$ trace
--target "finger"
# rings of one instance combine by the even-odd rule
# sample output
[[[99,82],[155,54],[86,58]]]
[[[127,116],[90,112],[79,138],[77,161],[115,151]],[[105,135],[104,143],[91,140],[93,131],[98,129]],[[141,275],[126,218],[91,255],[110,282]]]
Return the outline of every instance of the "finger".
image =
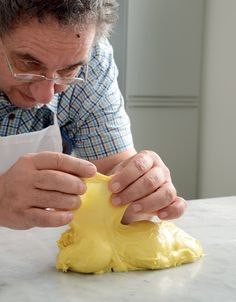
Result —
[[[24,159],[28,157],[32,159],[35,167],[39,170],[57,170],[76,175],[76,176],[85,177],[90,177],[96,174],[96,166],[88,161],[76,158],[75,157],[60,153],[54,152],[40,152],[42,153],[34,154],[29,154],[24,156]]]
[[[79,208],[81,203],[80,198],[78,195],[65,194],[64,193],[51,191],[50,192],[41,190],[36,190],[35,195],[30,201],[30,206],[31,206],[44,209],[47,208],[51,208],[61,210],[73,210]]]
[[[179,218],[183,214],[187,207],[187,203],[186,202],[183,198],[179,197],[177,197],[177,199],[171,204],[167,207],[162,209],[162,210],[157,212],[158,217],[163,220],[167,220]]]
[[[163,170],[157,167],[154,167],[132,184],[126,188],[120,193],[118,195],[116,194],[112,196],[112,201],[114,205],[125,204],[129,203],[142,198],[149,195],[163,185],[166,180],[164,174],[163,175]]]
[[[35,208],[31,208],[26,211],[26,218],[28,221],[31,227],[57,227],[65,225],[69,223],[73,218],[73,213],[68,211],[51,211]]]
[[[151,213],[156,212],[170,205],[176,198],[176,191],[172,183],[165,183],[163,186],[151,194],[137,201],[133,202],[130,206],[131,207],[133,212],[138,213],[138,212]]]
[[[56,191],[71,194],[81,195],[85,193],[86,189],[86,185],[85,184],[81,179],[76,176],[66,173],[60,171],[48,170],[41,170],[35,172],[32,181],[34,187],[39,189],[46,190]]]
[[[121,171],[114,175],[112,179],[109,184],[109,188],[113,193],[117,193],[122,191],[125,188],[147,172],[149,170],[153,167],[155,160],[151,152],[145,151],[143,151],[138,154],[134,156],[133,157]]]

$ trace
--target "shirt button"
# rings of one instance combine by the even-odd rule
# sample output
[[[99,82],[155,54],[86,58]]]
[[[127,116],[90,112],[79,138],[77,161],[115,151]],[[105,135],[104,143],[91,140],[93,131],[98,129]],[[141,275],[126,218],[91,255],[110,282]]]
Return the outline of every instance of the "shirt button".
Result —
[[[15,118],[15,114],[14,113],[10,113],[8,117],[9,120],[13,120]]]

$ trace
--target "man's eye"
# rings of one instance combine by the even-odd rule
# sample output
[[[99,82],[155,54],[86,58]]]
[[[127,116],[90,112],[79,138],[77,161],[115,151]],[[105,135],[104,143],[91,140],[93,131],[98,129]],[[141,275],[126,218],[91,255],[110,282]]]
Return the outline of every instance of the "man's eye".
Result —
[[[20,60],[16,62],[16,65],[17,69],[24,71],[26,70],[30,70],[35,71],[40,70],[41,66],[37,62],[31,61],[24,61]]]

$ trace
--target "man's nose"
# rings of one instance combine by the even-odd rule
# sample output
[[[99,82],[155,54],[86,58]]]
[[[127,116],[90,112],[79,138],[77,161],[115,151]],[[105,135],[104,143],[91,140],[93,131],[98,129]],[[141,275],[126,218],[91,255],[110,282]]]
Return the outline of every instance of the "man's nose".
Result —
[[[30,90],[34,99],[35,99],[39,102],[37,103],[45,104],[49,103],[52,99],[55,93],[60,93],[66,90],[67,86],[68,85],[62,85],[56,84],[52,81],[45,80],[40,82],[32,83],[30,87]]]
[[[30,84],[30,91],[32,95],[32,96],[37,102],[41,104],[45,104],[49,103],[52,99],[55,93],[55,85],[53,81],[43,80],[44,81],[35,82]]]
[[[54,93],[59,93],[63,92],[67,89],[68,85],[55,84],[54,87]]]

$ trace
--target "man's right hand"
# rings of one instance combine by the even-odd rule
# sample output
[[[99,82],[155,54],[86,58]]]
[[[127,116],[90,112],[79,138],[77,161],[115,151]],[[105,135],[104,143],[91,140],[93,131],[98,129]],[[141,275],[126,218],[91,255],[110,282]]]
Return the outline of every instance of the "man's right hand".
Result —
[[[78,195],[84,194],[86,190],[86,184],[80,179],[94,176],[96,172],[96,166],[87,161],[63,154],[52,152],[44,152],[40,153],[34,153],[23,156],[6,172],[0,176],[0,226],[16,229],[28,229],[34,227],[55,227],[67,224],[73,219],[72,211],[80,206],[80,201]]]

